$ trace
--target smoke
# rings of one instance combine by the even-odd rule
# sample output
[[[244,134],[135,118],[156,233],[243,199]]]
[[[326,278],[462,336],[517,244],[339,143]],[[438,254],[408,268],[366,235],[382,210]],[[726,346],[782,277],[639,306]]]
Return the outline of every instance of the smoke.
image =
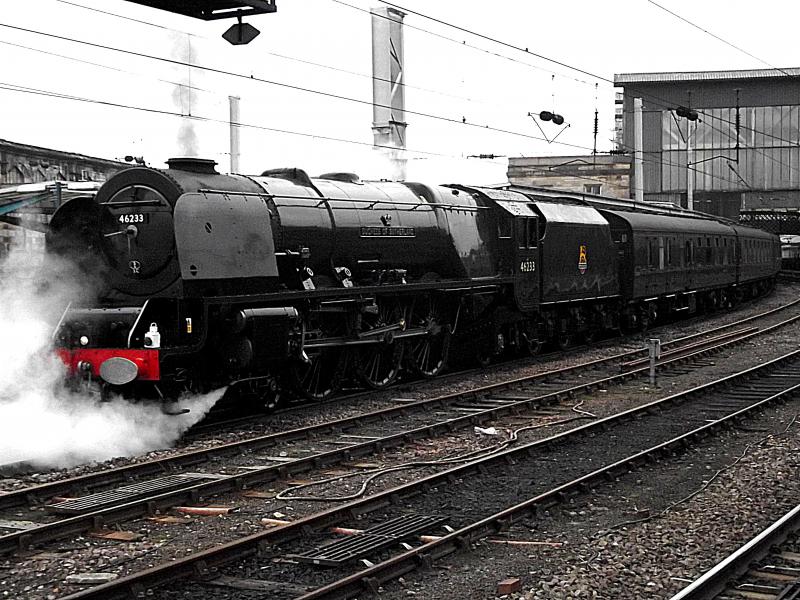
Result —
[[[67,261],[49,255],[35,254],[16,247],[0,264],[0,418],[0,465],[18,462],[28,462],[40,467],[65,467],[83,463],[133,455],[170,446],[192,425],[200,420],[222,395],[224,390],[182,400],[179,406],[191,409],[188,414],[177,416],[164,415],[157,403],[133,403],[119,399],[101,403],[97,393],[87,389],[77,393],[64,387],[65,366],[52,351],[51,338],[54,327],[69,302],[82,303],[91,297],[91,290],[86,288],[85,279]]]
[[[195,157],[199,155],[199,144],[193,121],[187,119],[183,119],[178,129],[177,140],[180,156],[189,157]]]
[[[185,117],[181,119],[177,134],[177,142],[179,151],[182,156],[190,156],[194,157],[199,155],[199,145],[194,122],[192,118],[192,110],[196,103],[196,93],[191,82],[192,68],[180,66],[178,74],[179,81],[175,85],[172,92],[172,100],[175,105]],[[173,45],[171,54],[174,59],[184,63],[193,64],[198,59],[193,51],[191,35],[173,34]]]

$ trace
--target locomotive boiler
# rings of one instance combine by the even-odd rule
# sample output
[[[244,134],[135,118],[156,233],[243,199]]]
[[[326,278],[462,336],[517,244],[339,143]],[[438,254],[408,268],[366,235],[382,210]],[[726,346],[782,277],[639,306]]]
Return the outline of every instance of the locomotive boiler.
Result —
[[[777,271],[780,250],[772,236],[686,211],[636,207],[623,201],[521,188],[491,188],[384,181],[364,182],[351,173],[333,173],[311,178],[301,169],[275,169],[253,176],[219,174],[210,160],[171,159],[165,171],[140,166],[124,170],[105,183],[95,195],[67,201],[52,218],[47,249],[72,258],[95,283],[96,304],[66,309],[54,337],[58,351],[76,377],[97,380],[106,390],[173,398],[185,390],[199,391],[227,384],[238,397],[272,408],[290,392],[314,399],[326,398],[348,379],[376,389],[391,384],[403,369],[433,377],[445,368],[453,335],[468,339],[482,361],[504,353],[533,353],[546,341],[563,347],[606,331],[644,327],[664,314],[713,308],[768,289]]]

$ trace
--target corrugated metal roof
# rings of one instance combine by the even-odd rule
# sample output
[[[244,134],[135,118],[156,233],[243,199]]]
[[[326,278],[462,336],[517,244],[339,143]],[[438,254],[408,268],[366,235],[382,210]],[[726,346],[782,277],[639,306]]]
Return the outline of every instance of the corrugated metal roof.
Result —
[[[620,85],[640,83],[663,83],[693,81],[703,81],[774,78],[793,76],[800,76],[800,68],[786,68],[784,69],[765,69],[743,70],[714,71],[679,72],[643,73],[630,73],[614,74],[614,85]]]

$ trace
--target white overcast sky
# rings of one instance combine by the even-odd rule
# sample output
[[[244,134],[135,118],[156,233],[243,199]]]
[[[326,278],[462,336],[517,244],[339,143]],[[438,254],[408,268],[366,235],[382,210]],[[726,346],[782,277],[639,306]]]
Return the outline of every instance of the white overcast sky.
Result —
[[[372,142],[370,7],[382,5],[376,0],[333,0],[278,0],[278,12],[248,19],[262,34],[248,46],[233,47],[219,37],[233,20],[206,22],[151,9],[120,0],[6,0],[0,13],[0,86],[19,86],[104,102],[199,116],[211,121],[193,121],[198,155],[219,161],[221,170],[228,171],[228,95],[241,96],[242,131],[241,172],[251,173],[282,166],[302,167],[313,175],[332,170],[352,171],[371,178],[389,176],[389,168],[368,145]],[[493,183],[505,181],[506,161],[466,159],[468,154],[491,153],[514,156],[587,154],[591,149],[594,108],[600,111],[599,151],[612,148],[614,103],[612,84],[408,14],[405,21],[406,108],[519,133],[515,136],[408,114],[409,178],[435,182]],[[764,64],[687,25],[645,0],[622,0],[614,3],[585,0],[538,1],[398,0],[399,5],[517,45],[608,79],[623,72],[766,68]],[[160,167],[168,157],[186,154],[179,139],[187,118],[0,89],[0,138],[108,158],[142,154],[150,165]],[[800,7],[788,1],[658,0],[661,4],[776,67],[798,67],[796,32]],[[542,135],[527,114],[545,109],[563,114],[571,126],[557,138],[573,147],[524,137]],[[234,77],[39,35],[27,29],[241,74]],[[250,76],[360,99],[365,103],[340,100],[246,79]],[[360,144],[327,141],[312,135],[349,139]],[[542,124],[550,138],[560,130],[552,124]],[[175,85],[190,83],[198,89],[191,94]],[[94,12],[84,7],[115,13],[130,19]],[[445,41],[412,25],[453,39]],[[273,129],[311,134],[306,136],[278,132]]]

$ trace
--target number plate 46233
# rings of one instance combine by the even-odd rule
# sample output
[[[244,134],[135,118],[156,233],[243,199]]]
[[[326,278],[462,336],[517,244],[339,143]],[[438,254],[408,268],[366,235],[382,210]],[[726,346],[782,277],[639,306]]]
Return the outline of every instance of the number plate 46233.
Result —
[[[141,213],[137,213],[135,214],[125,214],[119,215],[118,220],[121,224],[140,224],[147,223],[149,215]]]

